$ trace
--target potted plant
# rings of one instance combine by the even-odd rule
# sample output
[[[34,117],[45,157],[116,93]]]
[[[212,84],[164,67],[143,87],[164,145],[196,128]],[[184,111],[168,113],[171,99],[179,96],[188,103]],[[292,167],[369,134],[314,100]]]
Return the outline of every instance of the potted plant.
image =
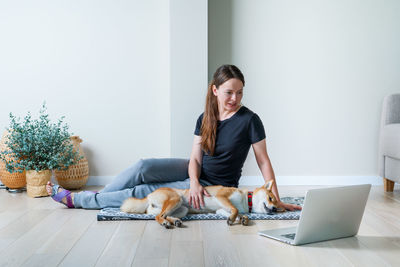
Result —
[[[6,169],[6,164],[2,161],[0,159],[0,178],[2,183],[4,183],[4,186],[9,189],[9,192],[22,192],[22,188],[26,186],[26,178],[25,171],[21,172],[22,173],[17,172],[11,173]],[[9,150],[6,144],[6,142],[8,139],[8,134],[9,134],[7,130],[5,130],[0,141],[0,151],[4,151]],[[6,159],[10,160],[11,158],[8,154]]]
[[[28,196],[34,197],[47,196],[46,185],[51,178],[52,170],[66,170],[70,166],[80,160],[79,151],[74,150],[70,138],[71,134],[68,132],[69,126],[63,121],[65,117],[61,117],[57,123],[51,123],[47,111],[45,102],[40,110],[39,119],[33,119],[29,111],[22,121],[10,112],[10,124],[6,144],[8,149],[4,151],[0,151],[0,159],[5,162],[7,171],[11,173],[26,171],[27,192]]]

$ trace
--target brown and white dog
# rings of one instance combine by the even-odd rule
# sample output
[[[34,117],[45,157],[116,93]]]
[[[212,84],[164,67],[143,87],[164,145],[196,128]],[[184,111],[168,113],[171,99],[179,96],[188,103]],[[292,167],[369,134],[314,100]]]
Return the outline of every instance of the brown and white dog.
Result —
[[[195,209],[190,206],[188,202],[189,198],[189,189],[160,188],[156,190],[143,199],[131,198],[126,199],[120,208],[122,212],[133,213],[144,213],[156,215],[155,220],[167,229],[174,225],[178,227],[182,226],[182,221],[179,219],[190,213],[207,213],[214,212],[228,217],[227,221],[228,225],[232,225],[238,218],[242,225],[248,225],[248,217],[240,214],[249,212],[248,194],[248,190],[233,187],[213,186],[204,187],[211,196],[211,197],[204,196],[204,202],[205,206],[200,209]],[[252,212],[261,213],[282,212],[286,210],[279,206],[277,201],[271,190],[275,180],[271,180],[263,186],[255,189],[252,195]]]

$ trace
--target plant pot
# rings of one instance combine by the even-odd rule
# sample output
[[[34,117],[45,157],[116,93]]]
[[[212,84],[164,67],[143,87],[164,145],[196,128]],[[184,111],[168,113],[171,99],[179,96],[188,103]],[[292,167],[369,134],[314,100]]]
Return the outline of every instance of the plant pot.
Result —
[[[78,189],[86,185],[89,175],[89,169],[88,162],[84,153],[80,145],[82,141],[79,136],[71,136],[70,138],[74,148],[74,151],[79,151],[79,156],[82,156],[83,158],[73,165],[68,168],[68,169],[64,171],[54,170],[55,178],[62,187],[66,189]]]
[[[15,173],[10,173],[6,170],[5,165],[4,163],[0,163],[0,181],[8,188],[13,189],[17,189],[25,187],[26,183],[26,179],[25,170],[23,173],[13,172]]]
[[[0,162],[0,179],[3,184],[7,187],[11,189],[16,189],[25,187],[26,183],[26,179],[25,170],[21,173],[17,172],[11,173],[7,171],[5,162],[1,161]],[[4,131],[3,135],[0,141],[0,151],[4,151],[9,149],[5,143],[8,139],[8,131]],[[11,157],[7,157],[7,160],[13,159]]]
[[[49,170],[43,170],[38,172],[34,170],[27,170],[26,173],[27,191],[27,195],[31,197],[37,197],[48,196],[48,194],[46,188],[47,182],[51,180],[52,172]]]

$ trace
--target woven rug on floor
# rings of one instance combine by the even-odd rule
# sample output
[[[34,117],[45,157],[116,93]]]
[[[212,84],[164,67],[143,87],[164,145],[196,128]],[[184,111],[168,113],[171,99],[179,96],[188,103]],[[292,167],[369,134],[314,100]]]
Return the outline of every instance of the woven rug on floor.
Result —
[[[151,220],[155,218],[155,215],[141,214],[133,214],[121,212],[119,208],[105,208],[100,211],[97,215],[97,220],[100,221],[130,220]],[[285,211],[287,212],[282,212],[270,214],[262,213],[246,213],[250,220],[299,220],[301,211]],[[189,214],[186,216],[181,218],[181,220],[223,220],[227,219],[227,217],[213,213],[207,213],[205,214]],[[284,197],[280,200],[286,203],[296,204],[302,206],[304,201],[304,197]]]

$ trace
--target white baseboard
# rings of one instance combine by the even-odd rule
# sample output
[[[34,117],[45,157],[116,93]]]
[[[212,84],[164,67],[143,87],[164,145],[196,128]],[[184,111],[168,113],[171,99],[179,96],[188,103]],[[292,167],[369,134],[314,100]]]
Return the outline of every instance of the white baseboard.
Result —
[[[378,176],[277,176],[276,181],[278,185],[349,185],[362,184],[383,185],[382,178]],[[240,185],[259,185],[264,183],[264,179],[260,176],[242,176],[240,180]]]
[[[276,179],[278,185],[347,185],[362,184],[383,185],[382,178],[378,176],[277,176]],[[246,185],[251,186],[260,185],[264,183],[262,176],[242,176],[239,183],[241,186]],[[105,185],[109,183],[113,180],[115,176],[90,176],[87,185]]]
[[[116,177],[114,176],[89,176],[89,178],[87,184],[88,185],[106,185],[112,182],[112,180]]]

